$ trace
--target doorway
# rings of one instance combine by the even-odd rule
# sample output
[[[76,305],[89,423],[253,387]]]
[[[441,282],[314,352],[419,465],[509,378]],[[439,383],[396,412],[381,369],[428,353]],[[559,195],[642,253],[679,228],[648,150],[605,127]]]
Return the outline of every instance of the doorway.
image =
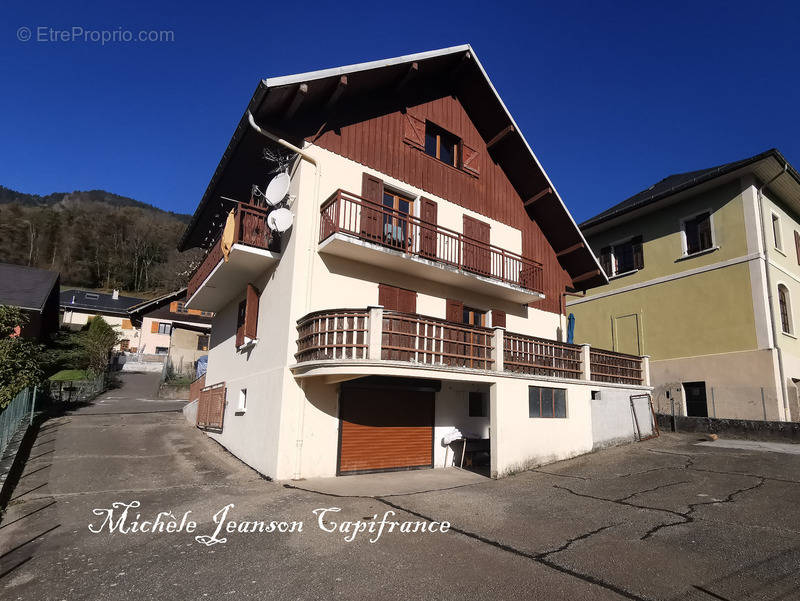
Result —
[[[687,416],[692,417],[708,417],[708,412],[707,403],[705,382],[685,382],[683,386],[685,393],[686,408]]]

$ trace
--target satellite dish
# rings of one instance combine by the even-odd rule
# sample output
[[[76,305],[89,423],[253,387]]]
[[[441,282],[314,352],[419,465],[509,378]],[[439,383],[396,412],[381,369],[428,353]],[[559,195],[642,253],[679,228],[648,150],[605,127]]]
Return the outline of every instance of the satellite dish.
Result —
[[[271,230],[281,233],[287,231],[292,226],[293,220],[293,214],[288,208],[280,208],[270,212],[267,218],[267,224]]]
[[[285,197],[289,190],[290,182],[290,178],[288,174],[284,172],[277,175],[269,182],[264,195],[267,202],[270,206],[275,206],[281,202]]]

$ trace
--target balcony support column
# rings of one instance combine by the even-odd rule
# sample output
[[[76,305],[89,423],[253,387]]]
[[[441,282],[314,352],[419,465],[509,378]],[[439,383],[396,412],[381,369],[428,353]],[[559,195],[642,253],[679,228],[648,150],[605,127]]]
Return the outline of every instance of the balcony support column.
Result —
[[[581,379],[587,381],[591,380],[591,348],[589,344],[581,344],[581,367],[582,371],[581,375]]]
[[[382,350],[383,314],[384,307],[380,305],[368,306],[368,334],[366,359],[378,361],[381,360]]]
[[[643,355],[641,359],[642,359],[642,384],[645,386],[651,386],[650,371],[650,355]]]
[[[504,371],[504,334],[505,328],[497,326],[493,330],[493,342],[491,352],[491,358],[494,371]]]

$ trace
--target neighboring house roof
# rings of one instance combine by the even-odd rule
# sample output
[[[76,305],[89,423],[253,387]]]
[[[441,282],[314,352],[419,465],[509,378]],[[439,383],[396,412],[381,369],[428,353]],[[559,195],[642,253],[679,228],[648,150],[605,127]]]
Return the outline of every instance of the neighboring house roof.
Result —
[[[104,314],[127,317],[131,307],[141,303],[144,299],[134,297],[120,296],[115,299],[112,294],[72,289],[60,291],[60,305],[62,309],[97,314]]]
[[[46,302],[58,280],[59,276],[58,272],[10,264],[0,263],[0,305],[15,306],[27,310],[42,311]]]
[[[652,186],[628,198],[580,224],[581,229],[585,231],[641,208],[648,206],[675,194],[745,168],[761,166],[761,169],[753,169],[764,184],[785,170],[786,174],[793,178],[795,187],[800,186],[800,174],[794,169],[777,149],[773,148],[759,154],[743,159],[709,168],[683,173],[670,175]],[[772,171],[768,171],[770,163],[774,163]],[[800,189],[794,190],[795,196]]]
[[[212,321],[212,317],[207,315],[198,315],[187,313],[174,312],[170,310],[170,305],[174,302],[185,302],[187,289],[185,287],[155,299],[144,301],[130,308],[129,312],[132,320],[139,327],[145,317],[156,319],[170,320],[174,321],[206,328],[210,328]]]
[[[265,139],[252,132],[247,120],[247,112],[299,146],[320,127],[308,115],[322,115],[325,121],[344,104],[358,105],[358,98],[367,98],[367,105],[383,95],[396,98],[400,87],[411,78],[406,88],[415,87],[417,96],[429,95],[433,86],[445,87],[458,97],[484,140],[501,140],[492,147],[492,158],[499,163],[522,200],[538,199],[526,207],[529,217],[536,221],[556,252],[573,249],[557,257],[561,265],[572,278],[580,278],[580,288],[593,287],[608,281],[573,218],[497,92],[470,45],[462,45],[444,49],[300,74],[261,80],[195,212],[178,245],[179,250],[211,245],[226,205],[223,196],[237,195],[230,187],[250,181],[243,175],[243,161],[261,159]],[[332,112],[329,102],[343,75],[347,77],[347,92]],[[286,119],[286,111],[302,84],[305,98],[296,116]],[[234,155],[237,159],[231,172],[226,171]]]

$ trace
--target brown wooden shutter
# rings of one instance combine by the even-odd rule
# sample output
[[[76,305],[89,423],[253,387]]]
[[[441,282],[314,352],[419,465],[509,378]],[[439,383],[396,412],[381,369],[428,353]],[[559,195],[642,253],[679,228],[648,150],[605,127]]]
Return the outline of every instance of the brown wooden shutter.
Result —
[[[406,111],[403,117],[404,129],[404,142],[423,150],[425,146],[425,121],[414,116],[410,112]]]
[[[239,305],[237,316],[237,322],[236,339],[235,343],[237,347],[241,347],[244,343],[247,300],[242,300]]]
[[[399,289],[398,296],[399,308],[398,310],[402,312],[415,314],[416,310],[417,292],[411,290]]]
[[[463,255],[463,266],[471,271],[485,275],[491,275],[491,256],[489,248],[490,236],[490,224],[473,218],[467,215],[463,215],[463,231],[465,236],[472,239],[464,242]]]
[[[177,308],[178,302],[176,301],[172,301],[169,306],[169,311],[173,313],[177,312]]]
[[[478,151],[474,149],[462,142],[461,146],[462,150],[462,169],[474,175],[479,175],[479,163],[478,159],[479,155]]]
[[[360,207],[360,227],[362,235],[373,240],[382,240],[381,221],[381,213],[379,207],[363,206]],[[367,173],[363,173],[362,180],[362,197],[367,200],[382,206],[383,196],[383,182],[378,178]]]
[[[599,258],[601,266],[607,275],[609,276],[613,275],[611,267],[611,248],[612,247],[608,246],[601,249]]]
[[[799,232],[795,230],[794,233],[794,238],[795,242],[798,265],[800,265],[800,234]]]
[[[160,323],[156,321],[152,321],[151,324],[151,333],[158,333],[159,324]]]
[[[492,310],[492,327],[506,327],[506,312],[499,310]]]
[[[435,227],[427,227],[423,226],[421,229],[421,254],[427,257],[436,258],[437,254],[437,232]],[[421,220],[427,224],[433,226],[437,226],[438,214],[438,207],[437,203],[429,199],[423,197],[421,200]]]
[[[248,284],[247,291],[244,330],[244,335],[254,341],[257,337],[258,312],[259,304],[259,297],[258,290],[252,284]]]
[[[458,323],[463,323],[463,302],[453,299],[446,299],[446,320]]]
[[[644,267],[643,252],[643,239],[641,235],[633,238],[631,242],[632,246],[633,254],[633,269],[641,269]]]

